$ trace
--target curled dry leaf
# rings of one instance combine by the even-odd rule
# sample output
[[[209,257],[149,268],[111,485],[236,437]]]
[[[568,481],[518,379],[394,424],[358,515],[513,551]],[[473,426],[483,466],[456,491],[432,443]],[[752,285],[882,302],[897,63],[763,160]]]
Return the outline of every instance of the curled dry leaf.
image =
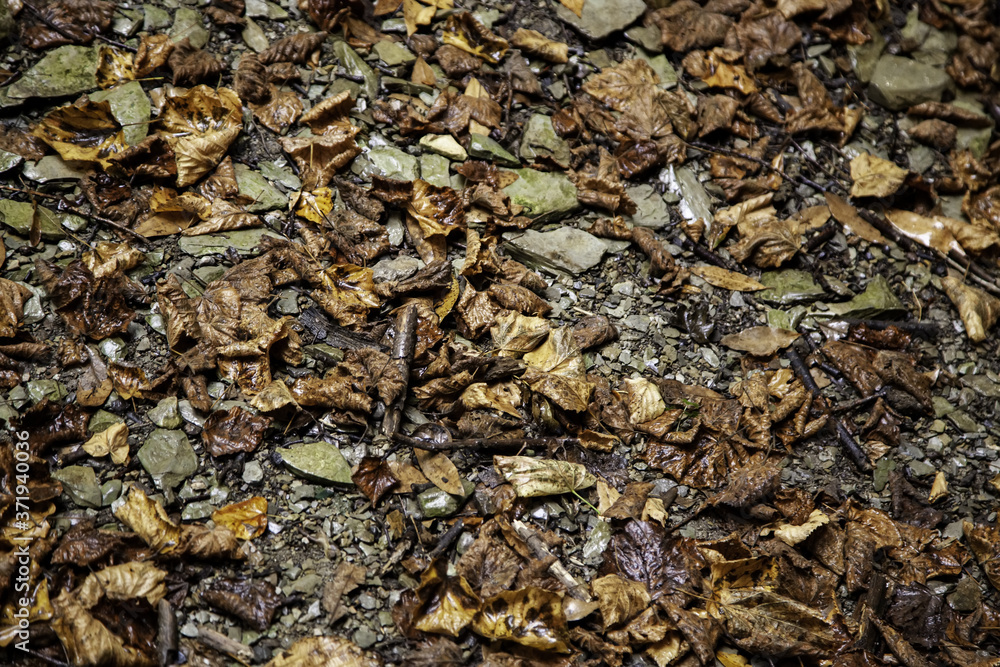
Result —
[[[166,98],[160,120],[164,130],[164,135],[174,153],[177,166],[177,186],[182,187],[193,184],[210,171],[219,163],[242,128],[242,102],[233,90],[226,88],[213,89],[199,84],[183,95]]]
[[[802,542],[806,539],[821,526],[829,523],[830,519],[828,515],[817,509],[814,509],[806,521],[800,525],[790,524],[783,524],[777,527],[774,531],[774,535],[788,545],[793,546]]]
[[[448,17],[441,37],[444,44],[452,45],[482,59],[491,64],[499,64],[509,47],[509,43],[495,34],[487,28],[469,12],[459,12]]]
[[[230,410],[213,412],[203,424],[202,438],[209,452],[214,457],[223,456],[238,452],[254,452],[263,441],[265,431],[272,421],[268,418],[260,416],[238,406],[233,406]]]
[[[775,327],[759,326],[750,328],[737,333],[729,334],[721,339],[721,344],[732,349],[749,353],[756,356],[766,357],[774,354],[779,350],[787,347],[801,335],[797,332]]]
[[[240,99],[252,104],[265,104],[270,100],[272,93],[269,83],[267,69],[258,56],[252,53],[246,53],[241,58],[234,79],[234,89]]]
[[[98,340],[126,331],[136,313],[126,304],[126,293],[129,288],[129,280],[119,271],[97,278],[81,259],[73,262],[57,273],[58,267],[40,259],[36,264],[36,270],[55,308],[73,332]]]
[[[33,134],[56,150],[63,159],[90,162],[95,162],[105,167],[110,165],[110,158],[125,149],[126,144],[122,127],[113,115],[109,101],[95,102],[88,100],[56,109],[45,116],[32,130]]]
[[[587,488],[595,484],[596,479],[583,465],[565,461],[519,456],[494,456],[494,464],[498,473],[507,481],[511,483],[518,497],[533,497],[549,495],[557,495]]]
[[[314,33],[300,33],[285,37],[272,44],[258,55],[260,62],[267,64],[279,62],[292,62],[298,64],[305,64],[319,48],[328,35],[323,31]]]
[[[58,0],[40,5],[23,19],[21,37],[26,47],[36,50],[67,44],[90,44],[96,36],[106,31],[110,26],[117,4],[108,0]],[[16,14],[14,10],[12,4],[11,13]]]
[[[267,528],[267,513],[268,503],[265,498],[257,496],[238,503],[231,504],[214,511],[211,518],[216,524],[230,529],[237,539],[248,540],[258,537],[264,533]]]
[[[976,343],[980,343],[986,339],[987,331],[992,328],[1000,317],[1000,300],[985,291],[969,286],[959,279],[952,276],[945,276],[941,281],[946,294],[959,311],[969,339]]]
[[[756,291],[766,288],[760,282],[748,276],[711,265],[702,265],[689,268],[691,273],[700,277],[713,286],[734,291]]]
[[[542,394],[564,409],[576,412],[585,412],[594,386],[586,379],[586,372],[582,355],[573,340],[572,331],[569,327],[562,327],[551,331],[543,344],[522,357],[529,367],[523,378],[534,391]]]
[[[894,209],[886,212],[886,219],[905,236],[945,254],[956,252],[960,254],[970,253],[977,254],[990,249],[1000,248],[1000,234],[990,227],[976,224],[971,224],[942,215],[926,216],[911,212]]]
[[[286,603],[284,597],[278,593],[273,585],[262,579],[238,579],[222,578],[212,582],[208,588],[201,593],[201,598],[211,605],[237,617],[246,623],[249,627],[262,632],[268,629],[278,608]]]
[[[99,458],[110,454],[112,461],[119,466],[127,462],[129,457],[129,448],[128,441],[129,431],[126,423],[115,423],[102,432],[95,435],[82,446],[85,451],[92,456]]]
[[[511,39],[511,44],[519,49],[553,63],[568,63],[568,44],[551,40],[547,38],[541,33],[534,30],[519,28]]]
[[[24,305],[33,296],[33,292],[26,287],[10,280],[0,278],[0,337],[7,338],[14,337],[23,318]]]
[[[338,126],[337,128],[322,135],[309,137],[284,137],[279,140],[283,148],[292,158],[300,169],[304,189],[315,190],[328,184],[335,174],[362,152],[354,138],[361,129],[353,126],[348,127]]]
[[[173,73],[173,85],[192,85],[207,81],[212,82],[225,71],[225,66],[212,54],[202,49],[197,49],[190,44],[190,39],[186,37],[176,44],[168,57],[167,62]]]
[[[175,47],[175,43],[165,34],[141,35],[139,46],[134,58],[133,67],[136,78],[142,79],[166,64]]]
[[[905,180],[909,172],[889,161],[867,153],[862,153],[851,160],[850,167],[851,177],[853,181],[850,193],[852,197],[887,197],[897,192]]]
[[[611,574],[591,581],[591,588],[599,603],[605,629],[620,625],[633,619],[648,608],[651,601],[650,595],[643,584],[623,578],[616,574]]]
[[[389,464],[383,459],[369,456],[362,459],[352,474],[352,480],[369,499],[373,506],[389,491],[399,484],[399,480],[395,477]]]
[[[306,637],[295,642],[291,647],[269,662],[265,667],[382,667],[383,661],[376,655],[366,651],[347,639],[334,636]]]
[[[487,639],[512,641],[530,648],[561,653],[570,653],[562,594],[532,586],[514,591],[503,591],[491,599],[485,601],[472,622],[472,630]]]

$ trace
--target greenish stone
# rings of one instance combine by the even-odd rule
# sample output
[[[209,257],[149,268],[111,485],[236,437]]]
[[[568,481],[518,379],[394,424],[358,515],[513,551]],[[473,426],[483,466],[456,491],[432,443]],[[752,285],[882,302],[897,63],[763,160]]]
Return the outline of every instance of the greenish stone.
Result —
[[[0,420],[6,422],[10,422],[10,420],[19,416],[19,414],[15,408],[6,400],[0,399]]]
[[[102,506],[102,494],[94,469],[88,466],[73,465],[56,469],[51,473],[52,478],[62,483],[64,493],[70,497],[73,502],[79,506],[96,509]]]
[[[119,8],[112,22],[112,30],[116,33],[126,38],[131,37],[138,31],[144,20],[144,16],[142,11],[135,9],[127,9]]]
[[[465,493],[461,496],[452,495],[436,487],[426,490],[416,497],[423,516],[427,518],[435,518],[449,516],[457,511],[475,488],[474,484],[467,480],[462,480],[463,488]]]
[[[178,404],[178,398],[174,396],[160,400],[156,406],[148,412],[148,417],[152,423],[161,428],[168,429],[179,429],[184,422],[180,414]]]
[[[676,70],[664,54],[654,56],[645,49],[641,48],[636,50],[638,58],[647,62],[660,79],[660,88],[668,88],[677,84],[678,80],[678,75]],[[657,29],[657,37],[659,32]]]
[[[601,239],[582,230],[566,226],[547,232],[540,232],[530,229],[526,230],[522,233],[510,233],[504,234],[510,253],[532,268],[542,268],[550,271],[565,272],[575,275],[582,273],[596,266],[607,252],[619,252],[630,246],[629,241],[616,241]]]
[[[261,175],[266,179],[275,183],[289,190],[297,190],[301,189],[301,181],[288,167],[280,166],[275,162],[266,161],[258,163]]]
[[[908,464],[911,472],[918,477],[925,477],[933,474],[937,471],[935,467],[923,461],[915,460]]]
[[[181,236],[178,240],[178,245],[182,251],[194,256],[202,256],[210,254],[223,254],[231,247],[243,254],[251,253],[265,235],[274,238],[283,238],[268,229],[259,228],[251,229],[188,237]]]
[[[449,173],[450,162],[444,157],[430,153],[421,155],[420,160],[420,168],[421,178],[435,186],[444,187],[450,187],[450,171]]]
[[[337,78],[327,87],[327,92],[330,97],[338,95],[340,92],[347,91],[353,99],[359,98],[363,90],[361,85],[347,79],[341,78]]]
[[[369,149],[366,156],[371,166],[370,174],[374,174],[396,180],[411,181],[420,178],[420,170],[417,158],[395,147],[378,147]]]
[[[768,289],[757,292],[756,296],[764,301],[782,306],[790,305],[794,303],[812,301],[825,294],[823,288],[818,285],[810,273],[794,269],[787,270],[763,272],[758,281]]]
[[[286,467],[294,473],[315,482],[327,485],[334,484],[353,485],[350,466],[340,451],[335,445],[325,442],[313,442],[276,449]]]
[[[131,81],[108,90],[96,91],[90,94],[90,99],[96,102],[107,100],[110,105],[112,114],[121,125],[126,142],[131,146],[136,145],[146,137],[148,132],[148,122],[150,118],[152,108],[149,100],[138,81]]]
[[[251,18],[246,18],[246,25],[242,31],[241,36],[244,41],[254,52],[259,53],[267,49],[270,44],[262,28]]]
[[[710,225],[714,219],[712,212],[712,200],[694,172],[686,167],[676,167],[672,165],[660,173],[660,180],[667,185],[667,190],[679,199],[678,211],[685,220],[694,221],[700,219]]]
[[[514,171],[519,178],[503,190],[513,203],[525,207],[521,214],[533,218],[537,222],[547,222],[561,219],[580,208],[576,188],[565,174],[557,172],[544,172],[531,169],[519,169]]]
[[[364,81],[363,89],[369,100],[375,100],[378,92],[378,76],[350,46],[345,41],[337,41],[334,45],[334,52],[340,64],[350,76],[362,77]]]
[[[32,67],[17,81],[8,88],[8,95],[14,99],[58,97],[72,95],[97,88],[96,74],[99,63],[98,48],[69,45],[51,50],[36,64]]]
[[[226,272],[226,268],[222,266],[205,266],[205,267],[196,267],[193,272],[197,278],[207,285],[221,277]]]
[[[426,150],[437,154],[454,161],[463,161],[467,159],[468,155],[465,149],[450,134],[442,135],[432,135],[428,134],[421,137],[419,145]]]
[[[935,396],[931,398],[934,411],[934,417],[939,418],[945,416],[955,411],[956,408],[945,398],[941,396]]]
[[[17,166],[23,162],[23,158],[19,155],[5,151],[0,150],[0,173],[5,172]]]
[[[660,29],[654,26],[645,26],[637,25],[625,31],[625,37],[629,40],[638,45],[646,52],[651,53],[658,53],[662,52],[663,48]],[[640,50],[639,56],[644,58]]]
[[[119,362],[123,360],[127,351],[127,347],[124,340],[118,337],[110,337],[103,340],[98,344],[98,348],[105,357],[114,362]]]
[[[211,503],[207,501],[198,501],[186,504],[181,514],[182,520],[188,521],[201,520],[210,517],[215,509]]]
[[[344,352],[340,349],[324,343],[320,343],[303,347],[303,354],[307,357],[326,364],[333,365],[342,361],[344,357]]]
[[[582,549],[582,555],[585,561],[592,563],[601,559],[610,541],[612,534],[611,528],[609,522],[603,520],[599,520],[594,527],[588,532],[587,539]]]
[[[106,482],[100,487],[101,495],[101,507],[108,507],[121,496],[123,485],[122,481],[118,479],[113,479]]]
[[[670,216],[665,201],[652,185],[642,184],[627,188],[628,197],[636,204],[636,213],[627,217],[636,225],[659,229],[666,227],[670,222]]]
[[[144,18],[143,29],[148,32],[154,32],[163,29],[170,25],[171,21],[171,16],[166,10],[156,5],[148,4],[143,6]]]
[[[197,10],[186,7],[181,7],[176,10],[172,29],[170,30],[169,35],[173,42],[177,43],[187,38],[193,48],[202,49],[208,42],[210,38],[210,32],[204,27],[202,14]]]
[[[880,493],[886,486],[891,472],[896,469],[896,463],[890,457],[883,457],[876,462],[873,473],[873,486],[875,490]]]
[[[33,403],[38,403],[45,399],[55,402],[60,401],[68,395],[66,388],[59,382],[53,379],[40,379],[31,381],[27,383],[27,392],[29,397]]]
[[[272,2],[265,0],[249,0],[245,3],[246,9],[246,15],[255,18],[265,18],[271,20],[282,20],[288,18],[288,12],[278,5]]]
[[[829,311],[835,315],[856,318],[877,318],[882,317],[889,318],[900,317],[907,312],[903,304],[893,292],[886,278],[881,275],[876,275],[868,284],[865,291],[845,303],[829,304]]]
[[[121,422],[121,418],[112,413],[102,409],[92,415],[88,423],[88,431],[92,434],[97,434],[102,432],[113,425]]]
[[[947,596],[948,603],[954,609],[959,612],[966,613],[971,613],[976,611],[980,608],[982,595],[979,585],[976,580],[969,576],[964,576],[956,585],[954,591]]]
[[[948,418],[952,421],[954,425],[964,433],[974,433],[984,430],[978,422],[965,411],[957,410],[948,414]]]
[[[27,179],[42,183],[60,180],[71,180],[76,181],[85,177],[88,169],[87,163],[75,161],[64,161],[59,155],[46,155],[36,162],[30,161],[25,162],[22,173]]]
[[[951,78],[944,70],[894,55],[884,55],[878,60],[868,90],[869,99],[891,110],[901,110],[923,102],[940,100],[944,92],[952,82]]]
[[[880,57],[886,46],[885,40],[878,28],[869,24],[868,34],[872,36],[872,40],[860,45],[848,45],[847,49],[849,62],[856,76],[861,83],[870,83]]]
[[[137,455],[142,466],[152,477],[158,488],[165,489],[173,489],[198,470],[198,458],[185,433],[179,430],[155,429],[149,436]]]
[[[9,36],[16,26],[16,23],[10,11],[10,5],[6,2],[0,2],[0,41],[4,40]]]
[[[640,17],[646,11],[646,3],[642,0],[586,0],[583,5],[580,17],[561,4],[554,4],[555,12],[559,19],[569,24],[593,41],[600,40],[614,32],[628,27]]]
[[[520,155],[526,162],[532,162],[540,158],[549,158],[564,168],[569,166],[570,153],[569,144],[555,133],[551,117],[543,114],[536,114],[531,116],[525,125],[520,147]]]
[[[520,162],[516,157],[507,151],[498,143],[487,136],[476,133],[470,133],[468,153],[473,157],[484,159],[494,162],[503,166],[514,167],[520,167]]]
[[[398,43],[387,39],[385,39],[376,43],[373,47],[374,52],[376,53],[382,62],[391,67],[416,60],[416,56],[407,49]]]
[[[927,35],[920,47],[912,53],[914,59],[924,64],[935,67],[944,67],[949,61],[958,44],[958,35],[953,31],[943,31],[930,27]]]
[[[285,208],[288,203],[288,198],[267,181],[261,173],[253,170],[243,164],[235,163],[234,168],[240,195],[250,198],[254,202],[247,206],[248,211],[256,213]]]

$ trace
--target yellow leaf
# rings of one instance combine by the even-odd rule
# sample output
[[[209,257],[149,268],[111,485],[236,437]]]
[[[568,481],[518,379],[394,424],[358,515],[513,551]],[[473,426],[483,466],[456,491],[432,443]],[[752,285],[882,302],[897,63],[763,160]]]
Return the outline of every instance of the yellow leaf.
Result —
[[[599,602],[605,629],[627,622],[636,617],[649,606],[651,599],[645,585],[638,582],[623,578],[615,574],[611,574],[591,581],[592,592]]]
[[[110,454],[113,462],[120,465],[128,461],[129,450],[128,441],[129,431],[126,423],[117,423],[112,425],[104,431],[95,435],[83,445],[83,449],[92,456],[99,458]]]
[[[32,129],[32,134],[48,144],[65,160],[95,162],[106,168],[111,165],[109,158],[125,150],[126,144],[122,128],[112,113],[110,103],[106,101],[96,102],[88,101],[58,108],[48,114]]]
[[[322,225],[333,208],[333,194],[330,187],[322,187],[312,192],[300,191],[293,193],[290,198],[290,207],[297,215],[318,225]]]
[[[784,524],[774,530],[774,535],[791,547],[805,540],[819,527],[830,522],[829,516],[817,509],[814,509],[806,521],[806,522],[800,525]]]
[[[535,587],[529,586],[516,591],[505,591],[486,601],[473,620],[472,629],[478,634],[490,639],[512,641],[531,648],[568,654],[570,650],[565,640],[567,632],[562,594]]]
[[[578,17],[582,17],[582,13],[585,2],[585,0],[559,0],[561,4],[578,16]]]
[[[415,0],[403,0],[403,15],[408,37],[418,30],[417,26],[430,24],[435,14],[436,10],[435,6],[426,6],[422,5]]]
[[[928,501],[932,503],[947,496],[949,492],[945,475],[942,471],[938,471],[933,482],[929,495]]]
[[[763,284],[752,278],[739,273],[727,270],[720,267],[709,265],[690,267],[691,273],[698,276],[713,286],[733,291],[756,291],[766,288]]]
[[[333,636],[309,637],[298,640],[287,650],[269,662],[265,667],[382,667],[383,661],[375,655],[365,651],[349,640]]]
[[[164,135],[174,152],[177,166],[177,185],[181,187],[192,184],[208,173],[219,163],[242,128],[242,103],[237,94],[229,88],[213,89],[205,85],[197,85],[182,95],[166,98],[160,119]]]
[[[494,456],[494,464],[499,474],[514,487],[515,493],[520,497],[532,497],[561,494],[590,487],[595,484],[596,479],[583,465],[565,461],[519,456]]]
[[[465,495],[461,477],[456,467],[444,453],[434,453],[418,448],[414,450],[416,458],[421,470],[432,483],[442,490],[453,495]]]
[[[853,159],[850,164],[851,177],[853,181],[850,193],[852,197],[886,197],[895,193],[903,183],[909,172],[884,159],[866,153],[862,153]]]
[[[228,505],[213,512],[212,519],[216,524],[228,527],[235,534],[238,539],[248,540],[258,537],[264,533],[267,527],[267,500],[262,497],[253,497],[244,501]]]
[[[946,276],[940,280],[944,291],[957,308],[969,338],[976,344],[986,339],[986,332],[995,325],[1000,316],[1000,300],[988,293],[970,286],[953,276]]]
[[[666,405],[662,398],[659,388],[652,382],[644,378],[626,379],[622,382],[625,406],[629,411],[630,421],[634,424],[640,424],[658,418],[666,409]]]

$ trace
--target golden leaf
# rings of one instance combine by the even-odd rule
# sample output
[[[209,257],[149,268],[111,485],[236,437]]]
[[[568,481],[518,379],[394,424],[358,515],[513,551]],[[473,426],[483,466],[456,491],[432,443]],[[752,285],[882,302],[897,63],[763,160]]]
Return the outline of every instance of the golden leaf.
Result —
[[[666,409],[666,405],[657,386],[652,382],[644,378],[624,379],[621,384],[625,406],[629,411],[629,417],[632,424],[639,424],[653,420],[660,416]]]
[[[599,603],[605,629],[627,622],[641,613],[649,606],[651,599],[645,585],[641,583],[625,579],[615,574],[611,574],[591,581],[591,588]]]
[[[128,440],[129,432],[126,423],[115,423],[103,431],[95,435],[82,446],[85,451],[92,456],[99,458],[110,454],[113,462],[119,465],[128,462],[129,450]]]
[[[766,288],[763,284],[748,276],[711,265],[701,265],[689,268],[691,273],[700,277],[708,283],[716,287],[733,291],[756,291]]]
[[[986,332],[995,325],[1000,316],[1000,300],[986,292],[970,286],[952,276],[947,276],[941,279],[945,293],[958,309],[969,339],[975,343],[979,343],[986,339]]]
[[[454,495],[464,495],[464,489],[460,475],[456,467],[445,454],[441,452],[436,453],[416,448],[414,453],[421,470],[428,479],[439,488],[447,493]]]
[[[95,162],[106,168],[111,165],[110,158],[126,149],[126,144],[122,128],[113,115],[109,101],[96,102],[88,101],[58,108],[46,115],[32,130],[32,134],[48,144],[65,160]]]
[[[288,649],[268,663],[265,667],[382,667],[383,661],[376,655],[365,651],[349,640],[333,636],[309,637],[298,640]]]
[[[853,181],[850,193],[852,197],[886,197],[895,193],[904,182],[909,172],[884,159],[866,153],[862,153],[851,160],[850,167],[851,177]]]
[[[563,609],[562,594],[540,588],[530,586],[516,591],[504,591],[484,603],[472,622],[472,629],[478,634],[490,639],[511,641],[531,648],[568,654],[566,619]]]
[[[294,192],[290,197],[290,207],[295,214],[320,226],[327,220],[327,216],[333,210],[333,193],[331,188],[323,187],[311,192],[301,191]]]
[[[582,17],[582,13],[585,2],[585,0],[559,0],[561,4],[578,16],[578,17]]]
[[[416,0],[403,0],[403,15],[408,37],[416,32],[419,25],[429,25],[433,19],[437,9],[433,6],[426,6],[422,5]]]
[[[568,44],[551,40],[547,38],[541,33],[537,31],[523,28],[519,28],[510,41],[512,45],[530,54],[535,55],[547,61],[555,63],[568,63]]]
[[[830,522],[830,517],[820,510],[814,509],[806,521],[802,525],[783,524],[774,530],[774,536],[786,543],[788,546],[794,546],[805,540],[817,529],[821,526]]]
[[[520,497],[533,497],[551,495],[557,495],[590,487],[595,484],[596,479],[583,465],[570,462],[521,456],[494,456],[494,464],[499,474],[514,487],[515,493]]]
[[[164,135],[174,152],[177,166],[177,185],[181,187],[192,184],[208,173],[219,163],[242,128],[242,102],[233,90],[224,87],[215,90],[205,85],[197,85],[182,95],[166,98],[160,119]]]
[[[231,504],[214,511],[211,518],[216,524],[227,527],[233,532],[238,539],[249,540],[258,537],[264,533],[268,525],[267,513],[268,501],[262,497],[253,497],[241,502]]]
[[[801,335],[797,332],[775,327],[759,326],[750,328],[734,334],[729,334],[722,338],[720,343],[731,349],[750,353],[755,356],[769,356],[774,354],[779,350],[787,347]]]

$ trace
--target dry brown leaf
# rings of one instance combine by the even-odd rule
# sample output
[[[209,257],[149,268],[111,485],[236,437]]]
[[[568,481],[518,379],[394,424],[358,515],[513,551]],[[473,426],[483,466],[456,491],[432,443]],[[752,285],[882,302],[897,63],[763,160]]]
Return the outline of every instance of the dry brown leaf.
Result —
[[[959,311],[969,339],[976,343],[980,343],[986,339],[988,330],[992,328],[1000,318],[1000,300],[985,291],[970,286],[954,276],[945,276],[941,281],[946,294]]]
[[[215,79],[221,75],[226,68],[214,55],[202,49],[197,49],[190,44],[189,38],[185,37],[171,51],[167,61],[173,73],[173,85],[192,85],[207,81],[211,83],[218,83]]]
[[[596,483],[596,479],[583,465],[570,462],[521,456],[494,456],[494,465],[501,476],[513,486],[518,497],[534,497],[561,494],[588,488]]]
[[[308,637],[298,640],[288,649],[267,663],[266,667],[382,667],[383,661],[376,654],[365,651],[349,640],[334,636],[325,636],[321,637]]]
[[[522,357],[529,367],[523,378],[533,390],[544,395],[566,410],[581,412],[586,410],[594,386],[586,379],[586,371],[582,356],[573,339],[572,330],[568,327],[562,327],[551,331],[543,344]]]
[[[442,40],[445,44],[452,45],[492,64],[499,64],[509,47],[508,42],[488,29],[469,12],[459,12],[449,16],[442,34]]]
[[[599,602],[605,630],[629,621],[637,616],[649,606],[651,599],[645,585],[641,583],[625,579],[615,574],[611,574],[591,581],[592,592]]]
[[[720,343],[732,349],[749,353],[756,356],[766,357],[774,354],[779,350],[787,347],[801,335],[795,331],[765,326],[759,326],[750,328],[735,334],[729,334],[722,338]]]
[[[748,276],[711,265],[700,265],[689,268],[691,273],[700,277],[713,286],[733,291],[756,291],[766,288],[763,284]]]
[[[783,524],[777,527],[774,531],[775,536],[790,546],[794,546],[802,542],[821,526],[828,524],[830,520],[829,516],[824,513],[820,510],[814,509],[806,521],[800,525],[788,524]]]
[[[539,57],[549,62],[558,63],[568,63],[568,44],[551,40],[547,38],[541,33],[537,31],[523,28],[519,28],[510,40],[512,45],[528,53]]]
[[[272,87],[267,102],[260,104],[249,104],[254,113],[254,117],[263,125],[277,134],[282,134],[299,118],[303,111],[303,105],[298,95],[290,91],[280,91]]]
[[[621,384],[624,403],[629,412],[630,421],[634,424],[639,424],[653,420],[660,416],[666,409],[666,405],[656,384],[644,378],[637,378],[633,379],[624,379]]]
[[[850,167],[851,177],[853,181],[850,193],[852,197],[887,197],[897,192],[904,182],[909,172],[889,161],[867,153],[862,153],[851,160]]]
[[[472,629],[478,634],[489,639],[511,641],[530,648],[560,653],[569,653],[568,639],[562,594],[532,586],[515,591],[504,591],[484,603],[472,622]]]
[[[199,84],[183,95],[166,98],[160,121],[164,129],[164,135],[174,152],[177,165],[177,185],[181,187],[192,184],[208,173],[219,163],[242,128],[242,103],[234,91],[227,88],[214,89]]]
[[[310,191],[326,186],[337,172],[362,152],[354,138],[361,128],[337,126],[337,128],[322,135],[309,137],[284,137],[280,139],[283,149],[289,154],[299,167],[304,188]]]
[[[970,224],[956,219],[941,215],[925,216],[913,212],[898,210],[889,210],[885,215],[887,220],[905,236],[945,254],[956,252],[963,255],[967,252],[976,254],[991,248],[1000,248],[1000,235],[996,230],[986,226]]]
[[[92,456],[99,458],[110,454],[113,462],[118,465],[127,463],[129,455],[129,448],[128,441],[129,431],[126,423],[115,423],[102,432],[95,435],[82,445],[83,449]]]
[[[305,64],[320,47],[328,35],[323,31],[314,33],[298,33],[282,38],[257,55],[261,63],[268,64],[283,62],[292,62],[298,64]]]
[[[464,489],[461,476],[455,466],[445,454],[440,452],[436,453],[416,448],[414,453],[421,470],[427,478],[440,489],[452,495],[464,495]]]
[[[928,498],[928,502],[933,503],[947,496],[949,492],[947,481],[945,475],[942,471],[938,471],[935,476]]]
[[[586,0],[559,0],[561,4],[571,11],[579,17],[582,17],[582,13],[584,5]]]
[[[835,219],[842,224],[847,231],[871,243],[886,244],[887,240],[876,228],[862,218],[854,207],[841,197],[835,194],[827,192],[825,197],[828,208]]]

